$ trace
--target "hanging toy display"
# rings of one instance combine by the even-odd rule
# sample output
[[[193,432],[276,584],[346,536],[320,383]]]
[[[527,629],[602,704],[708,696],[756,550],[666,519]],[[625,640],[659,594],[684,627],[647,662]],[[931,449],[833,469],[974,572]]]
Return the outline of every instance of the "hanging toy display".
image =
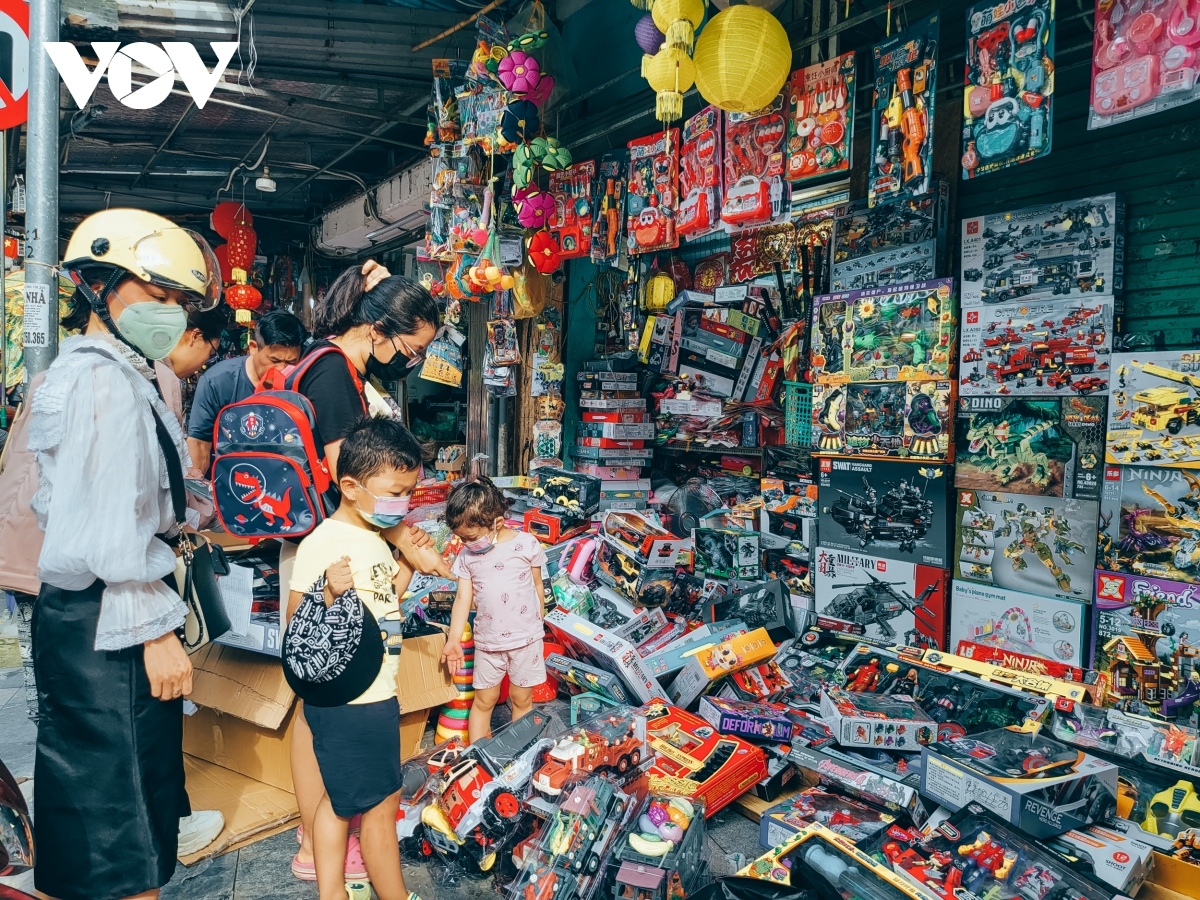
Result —
[[[517,212],[518,220],[522,227],[536,229],[545,227],[553,218],[555,210],[555,203],[551,194],[530,187],[517,189],[513,193],[513,203]]]
[[[592,240],[592,192],[595,179],[595,162],[590,160],[572,165],[563,170],[551,172],[549,180],[549,192],[554,201],[554,213],[550,226],[550,233],[558,244],[561,260],[584,257],[590,253]]]
[[[561,263],[561,255],[557,244],[553,236],[548,231],[542,230],[532,235],[528,242],[528,252],[530,260],[539,273],[546,275],[551,274],[556,271]]]
[[[473,631],[468,623],[464,628],[461,644],[464,656],[462,664],[452,676],[453,685],[458,692],[458,697],[441,708],[435,732],[435,742],[440,744],[453,738],[464,744],[469,743],[468,720],[475,693],[473,686],[474,652]]]
[[[783,95],[778,95],[769,109],[757,117],[728,112],[725,117],[724,198],[721,210],[721,218],[729,232],[787,222],[790,213],[790,188],[785,177],[785,157],[787,126],[783,112]]]
[[[676,248],[679,243],[676,221],[678,198],[678,167],[679,129],[673,128],[662,133],[633,140],[628,145],[630,155],[628,189],[626,201],[626,229],[629,253],[638,254]]]
[[[809,66],[793,72],[788,85],[788,122],[787,177],[792,181],[811,179],[850,170],[854,111],[855,77],[855,54],[850,52],[823,63]]]
[[[677,225],[678,233],[689,241],[720,230],[722,155],[721,129],[723,114],[716,107],[708,106],[687,120],[683,128],[679,178],[681,200]]]
[[[619,257],[621,250],[622,228],[624,216],[626,180],[628,172],[629,150],[621,149],[606,153],[600,157],[597,176],[597,215],[594,223],[591,256],[593,262],[599,264],[614,264]]]

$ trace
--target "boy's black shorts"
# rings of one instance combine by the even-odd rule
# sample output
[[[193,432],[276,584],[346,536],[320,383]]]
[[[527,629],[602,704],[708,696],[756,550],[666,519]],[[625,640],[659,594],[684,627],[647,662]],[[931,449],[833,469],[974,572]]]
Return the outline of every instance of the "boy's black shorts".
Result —
[[[322,708],[305,705],[304,714],[313,735],[314,751],[333,810],[339,817],[349,817],[372,809],[402,786],[400,754],[400,707],[397,698],[371,703]]]

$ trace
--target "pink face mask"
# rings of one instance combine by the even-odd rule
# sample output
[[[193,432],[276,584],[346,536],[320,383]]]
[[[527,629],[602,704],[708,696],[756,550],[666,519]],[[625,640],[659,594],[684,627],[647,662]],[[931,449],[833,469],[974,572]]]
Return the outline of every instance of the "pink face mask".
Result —
[[[410,510],[411,496],[403,496],[399,497],[374,497],[374,514],[379,515],[390,516],[397,515],[402,517],[408,514]]]

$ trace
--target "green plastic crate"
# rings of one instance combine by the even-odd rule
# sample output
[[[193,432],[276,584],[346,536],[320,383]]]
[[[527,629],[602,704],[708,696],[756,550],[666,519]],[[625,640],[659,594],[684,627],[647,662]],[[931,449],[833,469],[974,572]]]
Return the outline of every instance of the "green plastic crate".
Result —
[[[808,448],[811,444],[812,410],[812,387],[809,383],[786,381],[784,401],[785,417],[785,440],[788,445]]]

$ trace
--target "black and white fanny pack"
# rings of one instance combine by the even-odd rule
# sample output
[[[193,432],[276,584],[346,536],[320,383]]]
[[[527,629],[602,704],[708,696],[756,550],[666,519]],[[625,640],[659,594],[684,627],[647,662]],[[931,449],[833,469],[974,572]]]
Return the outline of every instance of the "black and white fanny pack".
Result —
[[[377,620],[352,587],[326,607],[324,595],[326,580],[323,575],[305,594],[285,631],[282,648],[282,657],[285,679],[299,697],[306,703],[319,707],[339,706],[356,699],[371,685],[382,667],[384,646]]]

